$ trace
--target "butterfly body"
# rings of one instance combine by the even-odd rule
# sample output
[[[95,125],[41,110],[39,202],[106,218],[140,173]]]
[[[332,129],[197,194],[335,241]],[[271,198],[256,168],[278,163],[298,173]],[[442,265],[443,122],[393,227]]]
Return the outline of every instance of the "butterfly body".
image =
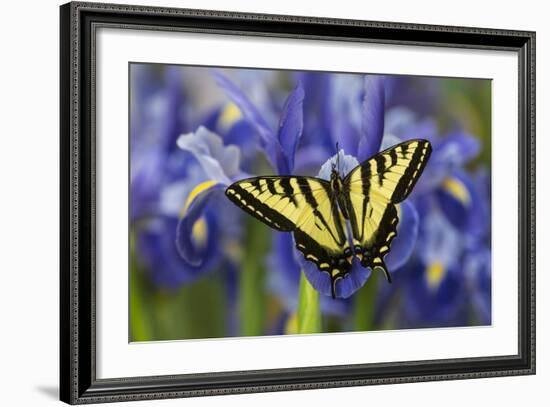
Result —
[[[330,180],[304,176],[264,176],[245,179],[234,183],[227,188],[226,194],[229,199],[246,212],[276,230],[293,233],[297,249],[303,254],[305,259],[315,264],[320,272],[326,273],[330,276],[332,297],[337,297],[337,283],[351,272],[354,257],[358,258],[361,265],[374,271],[381,269],[390,283],[391,278],[383,259],[389,252],[391,243],[397,234],[398,214],[397,204],[408,196],[423,171],[431,152],[431,144],[425,140],[410,140],[392,147],[374,156],[360,164],[343,177],[339,172],[339,162],[333,163]]]
[[[347,192],[345,187],[344,180],[340,175],[336,168],[333,167],[331,174],[330,186],[333,193],[332,199],[338,204],[338,207],[345,219],[349,219],[349,202],[345,198]]]

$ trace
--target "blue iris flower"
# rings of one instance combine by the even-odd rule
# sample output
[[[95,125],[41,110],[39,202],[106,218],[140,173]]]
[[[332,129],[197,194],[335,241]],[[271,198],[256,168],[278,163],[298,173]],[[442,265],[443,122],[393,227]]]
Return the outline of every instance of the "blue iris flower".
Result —
[[[240,170],[238,155],[240,151],[236,145],[225,146],[218,136],[204,128],[200,128],[195,134],[181,136],[177,143],[181,149],[190,153],[197,161],[206,174],[208,179],[195,187],[194,193],[190,198],[184,215],[178,225],[178,232],[177,243],[180,253],[185,260],[193,264],[200,262],[201,253],[193,243],[192,236],[192,230],[197,221],[211,205],[224,205],[228,208],[235,208],[223,196],[223,192],[230,183],[249,176]],[[303,98],[303,89],[299,84],[286,100],[282,115],[276,130],[271,127],[261,113],[242,91],[230,80],[220,72],[215,71],[214,76],[217,82],[226,92],[242,116],[255,130],[259,136],[257,149],[264,154],[271,164],[277,169],[280,174],[290,174],[294,166],[294,154],[302,129],[301,105]]]
[[[401,303],[400,324],[404,327],[435,326],[452,326],[490,322],[490,183],[485,173],[475,177],[465,168],[480,152],[479,140],[464,131],[454,131],[440,136],[436,124],[428,118],[417,121],[415,112],[400,107],[392,109],[387,116],[388,131],[404,139],[416,137],[421,137],[431,141],[433,149],[431,157],[411,197],[419,213],[420,223],[417,244],[409,262],[403,271],[404,280],[393,287],[383,289],[379,304],[380,310],[378,317],[383,318],[383,305],[400,292],[404,294]],[[471,304],[477,304],[472,310]]]
[[[220,73],[216,73],[217,81],[243,113],[245,117],[260,135],[261,144],[269,160],[280,175],[295,174],[294,168],[300,165],[296,159],[302,147],[309,152],[326,150],[327,146],[336,144],[338,136],[333,134],[333,129],[324,132],[315,140],[311,137],[302,144],[301,139],[305,129],[310,131],[316,127],[304,122],[304,113],[313,120],[315,117],[308,107],[315,102],[305,91],[300,79],[285,101],[276,131],[271,127],[259,111],[236,85]],[[344,150],[338,152],[344,176],[361,161],[366,159],[380,151],[384,126],[384,105],[385,101],[384,76],[359,76],[358,91],[352,91],[357,102],[359,114],[349,118],[348,127],[356,129],[354,133],[350,132],[342,136],[342,141],[351,154]],[[292,266],[286,266],[272,272],[288,276],[288,281],[297,291],[299,274],[296,270],[302,269],[313,287],[327,296],[331,296],[330,277],[318,271],[315,265],[304,260],[302,254],[295,252],[293,256],[288,257],[288,239],[293,239],[289,233],[284,237],[276,237],[275,247],[279,248],[271,258],[271,265],[297,262]],[[401,219],[397,235],[387,260],[388,267],[393,271],[397,270],[406,260],[410,254],[415,241],[418,219],[413,205],[407,202],[400,205]],[[350,296],[364,284],[370,275],[370,270],[355,264],[350,274],[336,284],[336,298],[346,298]],[[327,161],[325,152],[325,161],[317,176],[328,180],[331,163],[337,159],[335,155]],[[342,98],[348,93],[343,85],[336,86],[324,84],[320,89],[332,88],[331,92]],[[307,78],[308,89],[314,88],[312,81],[331,81],[331,75],[315,74],[314,80]],[[331,113],[330,108],[325,114],[330,114],[329,119],[325,120],[325,127],[329,125],[330,119],[343,117],[340,111]],[[287,287],[287,284],[274,282],[272,287]],[[341,103],[331,106],[340,108]],[[324,96],[326,92],[316,92]],[[276,260],[277,256],[281,257],[282,261]],[[288,292],[286,288],[280,291]]]
[[[221,188],[214,186],[212,180],[226,183],[236,177],[242,177],[239,167],[241,152],[237,145],[225,145],[222,137],[200,126],[193,132],[193,123],[197,121],[198,113],[190,111],[186,98],[186,69],[178,66],[169,66],[161,71],[150,65],[135,64],[131,66],[132,71],[131,160],[130,190],[131,198],[131,222],[136,244],[138,258],[146,267],[152,280],[157,286],[169,289],[175,289],[214,269],[225,259],[226,241],[239,234],[239,226],[232,216],[221,216],[237,209],[223,206],[223,212],[219,212],[224,200],[213,200],[206,205],[207,201],[193,199],[205,189],[210,195]],[[231,127],[231,118],[225,117],[225,124]]]

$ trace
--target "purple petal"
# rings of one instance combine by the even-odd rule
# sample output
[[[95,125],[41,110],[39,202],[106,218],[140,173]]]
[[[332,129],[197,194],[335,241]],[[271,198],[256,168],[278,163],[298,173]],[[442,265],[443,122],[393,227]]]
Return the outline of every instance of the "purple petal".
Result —
[[[346,155],[343,150],[341,150],[327,160],[321,167],[316,177],[329,181],[331,178],[331,174],[333,166],[336,166],[339,174],[344,177],[351,171],[359,165],[359,163],[355,157],[350,155]]]
[[[432,141],[433,151],[424,171],[415,188],[416,193],[424,193],[438,188],[445,178],[454,172],[461,169],[466,163],[478,154],[480,147],[479,140],[469,134],[460,132],[453,133],[441,139],[434,138]],[[430,139],[420,134],[417,137]]]
[[[320,271],[315,264],[311,262],[306,260],[300,252],[297,257],[302,269],[311,285],[318,291],[322,294],[326,296],[331,296],[331,279],[328,273]]]
[[[309,145],[311,146],[301,147],[297,150],[296,155],[294,173],[306,175],[312,175],[317,173],[319,169],[326,161],[328,154],[326,149],[320,145]]]
[[[237,146],[233,145],[223,146],[223,140],[216,134],[211,132],[204,127],[200,126],[195,132],[182,135],[178,138],[177,143],[178,147],[192,154],[202,168],[208,178],[227,184],[230,183],[230,178],[233,178],[239,174],[240,152]]]
[[[303,127],[303,112],[304,90],[302,84],[298,81],[298,85],[288,97],[285,103],[278,130],[278,139],[284,156],[286,157],[288,170],[292,173],[294,166],[294,159],[297,146],[302,135]]]
[[[272,145],[275,139],[274,133],[262,115],[244,93],[228,78],[222,73],[214,69],[213,73],[216,83],[226,92],[228,97],[235,103],[243,115],[252,126],[256,129],[260,136],[261,143],[263,148],[271,148]]]
[[[351,272],[343,278],[337,281],[335,287],[335,297],[344,299],[349,297],[360,288],[363,286],[371,274],[371,270],[363,267],[359,263],[358,259],[354,258]],[[325,272],[320,271],[314,263],[306,260],[300,252],[298,260],[308,280],[314,288],[322,294],[329,297],[332,297],[332,285],[330,276]]]
[[[413,204],[406,200],[400,204],[400,208],[399,221],[397,229],[397,235],[391,243],[391,249],[385,258],[385,262],[390,273],[395,271],[407,263],[408,260],[414,249],[418,235],[419,219],[418,214]]]
[[[272,291],[278,295],[288,312],[296,311],[301,268],[298,257],[303,255],[295,249],[294,239],[290,233],[275,233],[273,237],[272,250],[267,262],[270,271],[269,276],[269,286]],[[328,297],[321,297],[321,309],[323,313],[334,315],[345,315],[348,304],[340,300],[334,300]]]
[[[490,249],[484,248],[476,248],[474,251],[467,253],[464,263],[464,267],[468,290],[470,290],[471,300],[477,312],[482,324],[486,325],[491,324],[491,253]]]
[[[357,156],[358,150],[358,146],[360,143],[360,134],[356,127],[351,124],[348,120],[337,120],[333,127],[333,130],[335,134],[335,138],[338,142],[338,148],[344,150],[345,153],[353,156]]]
[[[475,137],[467,133],[461,132],[456,132],[448,135],[439,143],[434,148],[434,152],[440,161],[447,161],[455,167],[461,166],[477,156],[480,150],[480,141]]]
[[[384,84],[385,80],[384,76],[374,75],[366,75],[364,81],[365,93],[363,103],[362,128],[362,136],[359,143],[358,154],[358,160],[361,162],[369,158],[379,152],[384,129],[385,97],[385,88]]]
[[[222,184],[218,183],[201,192],[195,197],[189,205],[184,216],[178,222],[176,233],[176,245],[179,253],[183,259],[193,266],[197,267],[207,260],[209,255],[208,248],[211,243],[211,239],[217,240],[219,238],[207,229],[206,244],[201,244],[196,241],[193,235],[193,230],[197,221],[209,211],[215,213],[216,209],[210,206],[214,206],[220,202],[224,202],[223,195],[226,186]],[[207,225],[210,230],[209,224]]]
[[[457,171],[447,177],[441,185],[436,191],[436,195],[440,206],[444,214],[454,227],[474,238],[480,237],[484,235],[488,229],[489,212],[488,203],[484,202],[472,180],[465,171]]]
[[[354,259],[352,270],[350,273],[340,280],[336,281],[335,292],[337,298],[348,298],[364,285],[370,276],[372,272],[370,268],[366,268],[362,267],[356,259]]]
[[[295,310],[297,305],[297,298],[300,275],[300,266],[296,260],[295,255],[294,242],[291,233],[285,233],[275,232],[272,239],[272,251],[266,262],[271,272],[268,274],[269,288],[280,297],[289,312]]]
[[[215,236],[215,230],[211,230],[213,237],[208,243],[208,257],[196,268],[183,259],[178,252],[175,239],[177,224],[177,218],[163,216],[156,218],[150,222],[138,233],[136,242],[139,247],[140,257],[146,265],[154,284],[167,289],[176,289],[183,284],[190,283],[203,274],[213,269],[220,259],[219,243]],[[216,228],[214,224],[210,224],[212,229]]]

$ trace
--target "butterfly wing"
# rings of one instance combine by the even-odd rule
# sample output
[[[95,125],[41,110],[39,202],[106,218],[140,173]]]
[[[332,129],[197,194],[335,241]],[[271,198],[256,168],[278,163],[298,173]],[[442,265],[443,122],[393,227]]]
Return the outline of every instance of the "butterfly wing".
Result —
[[[226,191],[228,198],[238,206],[267,225],[279,231],[293,232],[297,249],[302,252],[306,260],[313,262],[321,272],[326,272],[330,276],[332,284],[332,295],[335,296],[335,282],[351,271],[352,252],[344,225],[344,219],[340,213],[334,199],[329,182],[312,177],[292,176],[265,176],[241,180],[229,186]]]
[[[364,267],[379,268],[383,270],[387,278],[391,283],[391,279],[384,262],[384,256],[389,252],[391,243],[397,234],[398,214],[397,204],[407,198],[423,171],[431,153],[431,144],[425,140],[410,140],[394,146],[380,153],[365,161],[349,173],[344,180],[348,210],[353,238],[354,250]]]

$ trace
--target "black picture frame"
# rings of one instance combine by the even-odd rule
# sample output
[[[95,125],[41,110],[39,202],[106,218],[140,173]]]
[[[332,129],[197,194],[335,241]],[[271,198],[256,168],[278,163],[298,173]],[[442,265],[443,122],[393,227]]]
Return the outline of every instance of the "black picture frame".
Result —
[[[320,388],[530,374],[535,374],[535,32],[303,17],[238,13],[214,11],[73,2],[60,6],[60,219],[60,397],[63,402],[74,404]],[[436,360],[279,369],[270,370],[104,379],[96,379],[95,306],[95,164],[95,59],[94,38],[96,27],[107,26],[138,30],[164,30],[256,36],[330,40],[513,51],[517,52],[519,61],[519,126],[518,130],[519,162],[518,170],[519,230],[518,298],[519,310],[519,352],[515,355]]]

